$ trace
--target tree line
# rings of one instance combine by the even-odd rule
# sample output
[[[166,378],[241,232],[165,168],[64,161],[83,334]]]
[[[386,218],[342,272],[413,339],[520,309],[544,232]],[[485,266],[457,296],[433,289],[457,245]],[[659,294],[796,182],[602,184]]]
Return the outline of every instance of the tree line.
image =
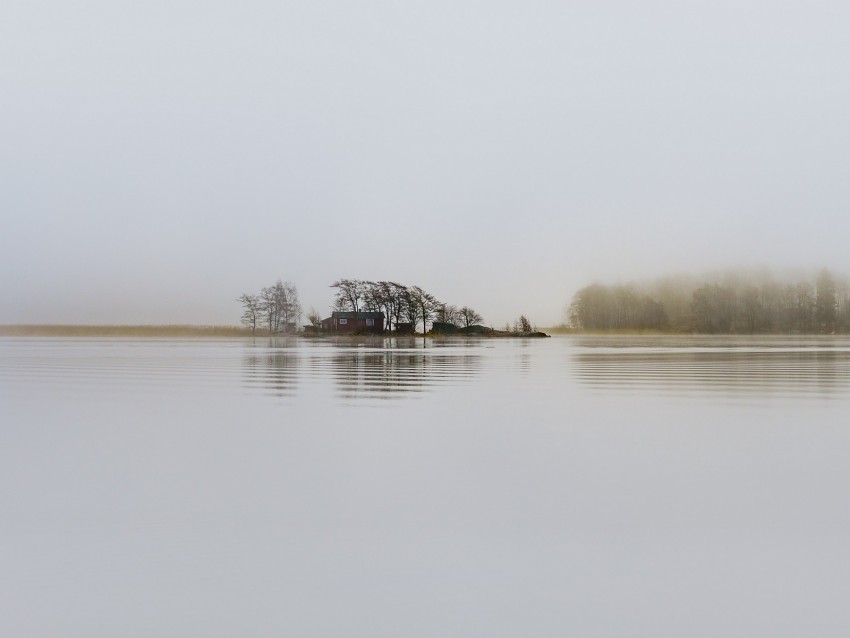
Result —
[[[387,330],[397,330],[399,325],[403,323],[411,324],[415,330],[417,324],[422,324],[423,333],[427,331],[427,321],[435,321],[460,326],[467,328],[481,323],[483,319],[479,313],[467,306],[460,307],[440,301],[436,296],[418,286],[408,286],[392,281],[374,281],[354,279],[339,279],[329,286],[336,289],[333,305],[335,311],[364,312],[384,312]],[[322,319],[317,315],[311,314],[310,319],[315,325]]]
[[[628,329],[633,330],[662,330],[716,334],[745,333],[795,333],[826,334],[850,332],[850,278],[836,276],[825,269],[813,277],[799,277],[793,280],[779,281],[766,272],[756,276],[731,273],[701,280],[693,277],[669,277],[642,284],[612,285],[593,284],[580,289],[574,296],[566,312],[566,319],[572,328],[592,330]]]
[[[237,299],[242,305],[243,312],[241,318],[241,322],[255,333],[258,327],[265,327],[270,334],[282,332],[293,332],[297,329],[302,313],[301,307],[296,286],[292,282],[279,280],[271,286],[262,288],[258,294],[243,294]]]

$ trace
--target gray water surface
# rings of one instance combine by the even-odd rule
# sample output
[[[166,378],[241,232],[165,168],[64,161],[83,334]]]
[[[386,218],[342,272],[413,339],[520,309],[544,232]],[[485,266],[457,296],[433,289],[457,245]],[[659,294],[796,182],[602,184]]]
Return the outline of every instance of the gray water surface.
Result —
[[[768,338],[557,337],[544,340],[365,340],[359,341],[0,338],[0,636],[844,636],[850,628],[850,503],[848,497],[850,445],[850,341],[842,338]]]

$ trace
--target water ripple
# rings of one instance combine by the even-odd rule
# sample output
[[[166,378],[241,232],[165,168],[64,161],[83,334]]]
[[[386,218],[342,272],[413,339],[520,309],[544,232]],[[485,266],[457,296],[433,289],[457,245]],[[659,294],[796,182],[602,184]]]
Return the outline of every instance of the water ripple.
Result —
[[[607,390],[637,389],[662,393],[689,392],[744,395],[774,395],[846,396],[850,385],[850,352],[842,350],[801,349],[797,350],[782,349],[772,350],[732,349],[674,350],[638,352],[628,350],[620,351],[580,352],[573,355],[572,362],[575,377],[584,385]]]

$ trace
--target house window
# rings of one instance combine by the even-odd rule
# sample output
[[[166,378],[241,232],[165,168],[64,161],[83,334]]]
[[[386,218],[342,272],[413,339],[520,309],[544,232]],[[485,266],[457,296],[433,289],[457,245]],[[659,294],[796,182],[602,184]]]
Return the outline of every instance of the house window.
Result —
[[[343,318],[339,319],[339,324],[342,325],[346,325],[347,323],[347,319]]]
[[[374,325],[374,319],[368,319],[367,317],[366,322],[366,326],[371,327],[375,326]]]

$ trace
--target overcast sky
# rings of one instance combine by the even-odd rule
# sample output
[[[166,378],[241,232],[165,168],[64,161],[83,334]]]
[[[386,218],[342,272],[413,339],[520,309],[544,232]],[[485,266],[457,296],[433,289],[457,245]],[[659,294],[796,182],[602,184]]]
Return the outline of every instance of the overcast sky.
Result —
[[[850,3],[839,1],[501,1],[353,2],[349,1],[7,0],[0,10],[0,261],[0,323],[238,323],[238,296],[285,278],[296,283],[305,308],[329,312],[335,278],[391,279],[424,287],[446,302],[470,305],[497,327],[525,312],[537,325],[557,324],[574,291],[593,280],[609,282],[728,266],[821,267],[850,272]]]

